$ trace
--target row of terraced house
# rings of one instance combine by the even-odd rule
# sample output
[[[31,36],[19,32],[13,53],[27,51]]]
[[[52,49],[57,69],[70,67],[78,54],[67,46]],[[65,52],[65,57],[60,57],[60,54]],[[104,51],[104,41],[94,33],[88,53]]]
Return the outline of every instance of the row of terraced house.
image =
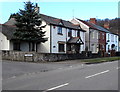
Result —
[[[47,41],[44,43],[39,43],[39,42],[33,46],[32,43],[30,47],[28,43],[29,42],[23,41],[19,42],[15,39],[13,34],[16,29],[15,22],[16,22],[14,18],[9,19],[8,21],[3,24],[0,25],[0,50],[15,50],[28,52],[29,51],[35,51],[41,53],[82,53],[82,51],[90,51],[93,53],[97,53],[100,51],[102,51],[108,53],[112,50],[118,51],[119,45],[119,36],[116,34],[110,32],[109,29],[109,25],[108,23],[104,24],[104,27],[99,26],[95,23],[97,22],[95,18],[90,18],[90,20],[89,21],[85,21],[77,18],[74,18],[70,21],[68,21],[61,19],[56,18],[42,14],[40,14],[42,21],[42,25],[48,25],[42,30],[45,31],[46,31],[45,36],[46,39],[47,37]],[[39,8],[37,5],[36,8]]]

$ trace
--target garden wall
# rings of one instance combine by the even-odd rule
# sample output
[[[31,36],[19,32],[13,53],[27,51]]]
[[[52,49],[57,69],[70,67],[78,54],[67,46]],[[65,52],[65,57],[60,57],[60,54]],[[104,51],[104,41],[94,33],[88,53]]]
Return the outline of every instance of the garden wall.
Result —
[[[80,54],[64,54],[50,53],[44,53],[30,52],[15,51],[4,51],[6,50],[2,51],[2,59],[5,60],[20,61],[31,61],[35,62],[50,61],[61,61],[66,60],[79,59],[94,58],[96,58],[100,56],[97,54],[91,54],[89,51],[89,56],[87,53],[83,52]]]

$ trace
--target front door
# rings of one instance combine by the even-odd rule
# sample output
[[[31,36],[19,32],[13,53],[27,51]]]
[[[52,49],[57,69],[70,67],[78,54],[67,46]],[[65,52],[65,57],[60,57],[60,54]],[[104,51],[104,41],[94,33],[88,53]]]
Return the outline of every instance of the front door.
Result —
[[[76,53],[80,53],[80,45],[75,45],[75,49]]]

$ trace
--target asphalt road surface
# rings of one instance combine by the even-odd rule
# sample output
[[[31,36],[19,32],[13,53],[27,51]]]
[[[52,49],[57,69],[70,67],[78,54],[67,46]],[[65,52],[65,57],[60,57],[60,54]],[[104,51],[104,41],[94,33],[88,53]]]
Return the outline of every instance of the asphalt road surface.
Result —
[[[54,90],[118,90],[118,72],[119,70],[118,61],[109,62],[97,64],[91,64],[89,65],[83,64],[77,61],[59,62],[58,64],[57,62],[53,63],[38,63],[12,62],[11,62],[6,61],[2,62],[2,70],[3,74],[2,85],[3,90],[41,90],[38,92],[46,92]]]

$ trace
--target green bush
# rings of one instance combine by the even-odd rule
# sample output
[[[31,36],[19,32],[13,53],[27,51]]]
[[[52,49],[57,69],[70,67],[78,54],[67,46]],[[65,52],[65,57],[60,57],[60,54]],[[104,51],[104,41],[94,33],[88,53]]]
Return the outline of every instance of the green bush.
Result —
[[[105,57],[103,58],[99,58],[91,59],[87,59],[81,60],[81,62],[94,63],[107,62],[113,61],[120,60],[120,57]]]

